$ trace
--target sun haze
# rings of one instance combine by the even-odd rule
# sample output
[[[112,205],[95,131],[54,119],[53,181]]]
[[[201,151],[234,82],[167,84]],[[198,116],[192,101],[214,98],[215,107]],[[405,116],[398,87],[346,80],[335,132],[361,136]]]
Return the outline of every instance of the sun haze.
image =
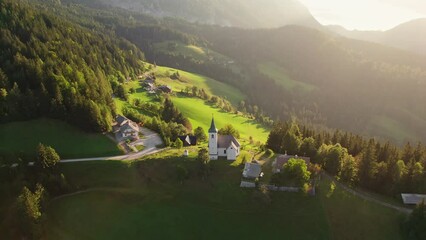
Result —
[[[301,0],[309,9],[316,19],[321,23],[327,25],[340,25],[350,30],[356,29],[359,30],[386,30],[394,27],[395,26],[413,19],[426,17],[426,4],[421,1],[417,0],[402,1],[398,0],[323,0]]]

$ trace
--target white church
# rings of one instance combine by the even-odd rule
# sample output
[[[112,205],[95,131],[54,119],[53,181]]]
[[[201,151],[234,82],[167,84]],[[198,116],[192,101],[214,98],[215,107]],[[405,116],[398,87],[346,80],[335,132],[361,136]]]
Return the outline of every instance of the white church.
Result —
[[[240,149],[241,145],[235,137],[231,135],[219,135],[216,127],[214,122],[214,118],[212,118],[211,125],[209,132],[209,154],[211,160],[216,160],[220,157],[224,157],[228,160],[234,161],[238,157],[240,153]]]

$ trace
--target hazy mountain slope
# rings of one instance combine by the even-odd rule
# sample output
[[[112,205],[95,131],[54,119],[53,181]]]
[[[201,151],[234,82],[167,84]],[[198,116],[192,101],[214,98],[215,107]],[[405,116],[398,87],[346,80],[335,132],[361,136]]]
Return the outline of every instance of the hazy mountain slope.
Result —
[[[403,49],[412,51],[418,53],[426,54],[426,19],[419,19],[406,23],[402,24],[390,30],[385,32],[385,37],[384,35],[383,43],[391,46],[398,47]]]
[[[387,31],[349,31],[339,26],[328,26],[328,29],[341,35],[346,37],[379,43],[398,48],[410,51],[415,53],[426,54],[426,19],[417,19],[400,25],[394,28]]]
[[[278,86],[268,86],[270,81],[265,76],[252,74],[255,87],[250,87],[257,90],[248,93],[263,109],[276,117],[282,117],[285,112],[292,112],[300,117],[310,120],[314,118],[318,112],[326,119],[323,123],[330,126],[367,134],[372,133],[383,136],[392,135],[388,131],[393,129],[385,126],[381,129],[376,126],[371,126],[375,119],[392,119],[399,129],[404,130],[404,134],[394,134],[393,140],[402,141],[409,135],[413,139],[425,138],[419,133],[426,131],[426,112],[423,105],[426,99],[423,93],[426,88],[426,58],[400,50],[372,43],[335,36],[319,31],[307,28],[295,26],[289,26],[278,29],[266,30],[243,30],[231,28],[200,29],[200,34],[212,42],[214,50],[234,58],[246,66],[246,70],[258,68],[256,65],[272,62],[282,69],[290,79],[315,86],[308,94],[295,90],[277,90]]]
[[[320,25],[313,17],[305,6],[296,0],[268,0],[264,1],[252,0],[155,0],[101,0],[101,2],[126,9],[160,17],[172,17],[184,19],[188,21],[227,26],[236,26],[246,28],[269,28],[282,26],[292,24],[298,24],[313,27],[320,27]]]

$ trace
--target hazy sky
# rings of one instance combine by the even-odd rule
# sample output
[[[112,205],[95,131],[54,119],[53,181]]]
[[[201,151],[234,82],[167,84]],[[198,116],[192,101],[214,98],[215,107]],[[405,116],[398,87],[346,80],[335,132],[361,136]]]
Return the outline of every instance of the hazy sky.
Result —
[[[426,18],[426,0],[299,0],[306,5],[317,20],[322,24],[341,25],[348,29],[369,30],[387,30],[401,23],[418,18]]]

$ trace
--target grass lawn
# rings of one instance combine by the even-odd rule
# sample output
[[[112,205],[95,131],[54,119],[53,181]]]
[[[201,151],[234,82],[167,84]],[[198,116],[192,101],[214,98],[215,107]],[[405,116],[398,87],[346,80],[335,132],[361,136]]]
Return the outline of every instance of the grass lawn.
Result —
[[[200,89],[204,89],[208,94],[213,95],[219,96],[225,98],[231,102],[236,107],[242,99],[243,100],[247,97],[240,90],[234,87],[219,81],[197,74],[191,73],[184,71],[176,69],[165,67],[160,67],[158,66],[155,71],[157,78],[157,83],[171,86],[174,92],[179,92],[184,89],[188,86],[190,87],[195,86]],[[173,80],[168,77],[176,71],[179,71],[180,76],[180,80]]]
[[[284,69],[271,62],[267,62],[269,63],[263,63],[258,65],[258,70],[262,73],[266,75],[274,80],[283,87],[288,90],[301,90],[306,92],[310,92],[316,88],[315,86],[310,84],[294,80],[290,78]]]
[[[389,239],[403,239],[400,232],[400,223],[405,216],[396,211],[359,198],[345,191],[338,187],[330,187],[334,184],[327,180],[322,180],[318,189],[320,200],[326,212],[327,221],[330,225],[333,239],[355,240],[360,239]]]
[[[172,97],[173,102],[178,109],[190,120],[194,129],[200,125],[206,132],[209,129],[211,121],[212,114],[214,114],[215,122],[217,128],[219,129],[227,124],[231,124],[240,132],[241,138],[247,139],[251,136],[253,136],[254,141],[258,141],[265,143],[267,139],[269,133],[268,129],[267,129],[253,120],[234,114],[229,113],[222,111],[219,109],[206,104],[203,100],[199,99],[184,97]]]
[[[282,193],[272,192],[265,195],[255,190],[241,189],[239,185],[242,168],[226,161],[212,161],[212,171],[208,180],[202,181],[196,174],[193,158],[196,152],[191,152],[191,158],[175,157],[181,150],[171,150],[138,162],[128,163],[108,161],[65,164],[61,166],[69,181],[84,189],[94,190],[54,200],[49,204],[48,215],[48,239],[227,239],[401,239],[398,230],[399,213],[369,202],[364,201],[337,188],[330,192],[330,180],[322,180],[316,197],[310,197],[296,193]],[[182,184],[177,182],[176,168],[179,164],[189,170],[188,179]]]
[[[200,125],[205,131],[209,130],[212,113],[215,117],[216,126],[220,128],[226,124],[232,124],[240,133],[242,138],[248,140],[251,135],[255,141],[259,141],[265,143],[269,134],[269,130],[255,121],[239,115],[228,113],[205,103],[205,101],[198,98],[184,97],[177,94],[177,96],[172,95],[172,100],[175,105],[191,122],[194,129]],[[213,93],[217,95],[221,93],[231,96],[237,102],[243,99],[244,95],[240,91],[220,82],[197,75],[178,70],[183,80],[172,80],[165,76],[175,71],[174,69],[163,67],[157,67],[157,84],[167,84],[171,86],[176,93],[188,86],[192,87],[194,85],[200,88],[204,88],[208,90],[210,94]],[[137,98],[147,102],[156,103],[155,97],[144,90],[136,80],[128,83],[129,87],[133,87],[136,92],[129,95],[129,103]],[[131,106],[128,102],[115,98],[114,100],[117,107],[117,112],[122,113],[123,107],[127,107],[137,109]],[[147,113],[137,110],[149,118],[153,116],[149,113]]]
[[[92,134],[86,133],[66,123],[60,121],[48,119],[36,119],[38,120],[0,124],[0,154],[22,154],[28,156],[34,156],[37,145],[41,143],[52,146],[59,154],[63,158],[71,158],[94,157],[120,155],[122,153],[114,142],[101,134]]]

